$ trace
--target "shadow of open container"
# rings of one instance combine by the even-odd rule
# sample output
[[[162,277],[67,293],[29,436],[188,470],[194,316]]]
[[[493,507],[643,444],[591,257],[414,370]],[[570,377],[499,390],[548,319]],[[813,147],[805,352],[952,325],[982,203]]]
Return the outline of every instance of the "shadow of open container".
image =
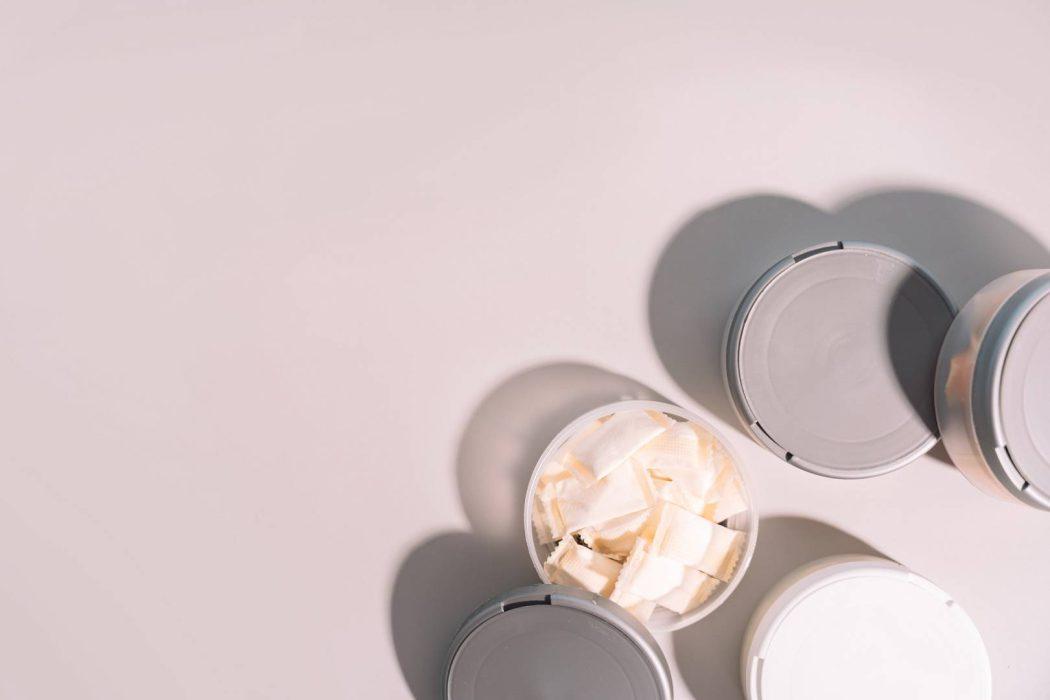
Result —
[[[522,587],[536,585],[538,579],[529,559],[520,517],[529,479],[538,458],[556,433],[577,416],[596,406],[623,400],[663,400],[660,394],[634,379],[590,364],[572,361],[557,361],[529,367],[504,379],[481,398],[463,427],[454,468],[462,506],[470,526],[469,530],[436,533],[420,541],[403,557],[393,581],[389,603],[391,641],[408,689],[415,700],[436,700],[447,697],[444,677],[449,661],[449,644],[480,603]],[[528,693],[528,685],[518,689]]]

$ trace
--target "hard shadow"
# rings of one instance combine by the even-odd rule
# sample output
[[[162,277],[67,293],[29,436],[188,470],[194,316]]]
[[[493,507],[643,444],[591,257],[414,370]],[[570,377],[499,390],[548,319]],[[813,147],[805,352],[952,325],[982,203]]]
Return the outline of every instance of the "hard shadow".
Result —
[[[829,214],[798,200],[775,195],[755,195],[725,202],[697,214],[676,233],[660,257],[653,275],[649,299],[649,323],[656,351],[672,378],[695,400],[732,425],[737,421],[723,385],[721,352],[725,328],[733,310],[746,291],[770,266],[797,250],[838,238],[838,230]]]
[[[672,377],[692,398],[733,425],[737,420],[723,387],[721,347],[726,322],[743,294],[772,264],[803,248],[834,240],[866,241],[891,247],[909,255],[926,268],[959,307],[990,280],[1014,270],[1050,266],[1050,252],[1018,224],[981,204],[949,194],[935,191],[882,189],[864,192],[830,212],[789,197],[759,194],[727,200],[697,214],[675,233],[656,264],[649,294],[649,324],[656,352]]]
[[[850,554],[882,555],[863,541],[830,525],[801,517],[776,516],[761,520],[756,552],[750,567],[739,586],[723,605],[709,616],[691,626],[673,633],[673,652],[682,677],[694,696],[706,700],[736,700],[744,698],[740,676],[740,658],[744,635],[751,617],[764,595],[784,577],[803,565],[827,556]]]
[[[508,378],[482,399],[469,419],[459,445],[456,472],[461,503],[474,532],[479,536],[508,549],[528,563],[529,558],[525,547],[523,527],[523,508],[528,482],[542,452],[559,431],[575,418],[600,405],[626,399],[664,400],[659,394],[633,379],[588,364],[561,362],[532,367]]]
[[[633,379],[582,363],[560,362],[532,367],[510,377],[483,397],[468,420],[460,441],[455,468],[461,501],[473,531],[441,533],[422,542],[409,553],[397,572],[390,600],[391,635],[403,676],[415,700],[429,700],[443,698],[441,683],[451,640],[470,612],[491,598],[514,587],[538,582],[525,545],[523,513],[525,494],[532,469],[550,440],[572,419],[599,405],[625,399],[663,400],[659,394]]]
[[[885,351],[902,393],[931,434],[939,435],[934,405],[935,375],[941,346],[953,319],[950,303],[946,304],[942,293],[919,271],[907,273],[897,287],[884,319],[884,337],[887,343]]]
[[[946,291],[959,308],[985,285],[997,278],[1012,271],[1050,266],[1050,251],[1021,226],[1003,214],[974,201],[943,192],[908,189],[881,189],[862,193],[839,207],[836,216],[844,232],[854,240],[866,240],[892,247],[912,257],[925,267]]]
[[[518,586],[535,583],[535,574],[527,559],[516,558],[471,533],[449,532],[429,538],[413,549],[402,563],[395,580],[390,602],[391,635],[403,676],[415,700],[439,700],[443,698],[442,679],[451,640],[470,612],[497,594]]]

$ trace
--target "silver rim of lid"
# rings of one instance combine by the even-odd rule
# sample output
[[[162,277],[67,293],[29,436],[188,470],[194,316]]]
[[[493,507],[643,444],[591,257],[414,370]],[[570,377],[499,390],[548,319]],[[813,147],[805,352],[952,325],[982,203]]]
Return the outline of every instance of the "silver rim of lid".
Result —
[[[450,700],[483,700],[487,697],[532,698],[537,688],[556,686],[573,697],[628,698],[639,700],[670,700],[673,696],[669,666],[658,644],[642,623],[617,604],[589,591],[556,585],[538,584],[512,590],[482,605],[467,618],[451,644],[444,680],[445,697]],[[494,679],[514,687],[487,688]],[[556,659],[520,658],[539,653]],[[584,684],[586,694],[567,685]],[[601,670],[587,662],[601,662]],[[512,658],[501,658],[513,653],[520,654]],[[498,646],[502,654],[493,653]]]
[[[1017,498],[1032,506],[1050,510],[1050,433],[1046,430],[1050,422],[1050,393],[1043,393],[1050,389],[1050,270],[1026,283],[1005,302],[990,322],[975,360],[971,400],[973,408],[974,429],[983,459],[1003,486]]]
[[[939,347],[957,309],[929,273],[914,260],[894,250],[875,244],[837,241],[803,250],[774,264],[746,293],[727,326],[723,357],[727,389],[740,420],[755,439],[790,464],[813,473],[834,478],[866,478],[894,471],[927,452],[939,439],[932,397]],[[870,324],[853,324],[861,330],[839,357],[820,333],[809,334],[790,330],[803,327],[793,315],[815,323],[826,321],[825,332],[849,311],[845,298],[863,300],[871,313],[880,310],[890,315],[888,337],[906,337],[910,344],[902,356],[899,342],[873,339],[880,332]],[[875,272],[843,297],[812,293],[819,283],[832,282],[830,289],[850,288],[853,276],[835,277],[837,266],[848,259],[831,262],[831,256],[844,255]],[[848,361],[856,357],[868,360],[863,390],[828,397],[834,384],[848,384],[855,367]],[[815,355],[807,354],[805,344],[818,339],[831,363],[820,367]],[[813,387],[822,400],[796,401],[791,385]],[[813,301],[838,307],[825,316],[814,312]],[[816,272],[815,280],[793,289],[789,286]],[[897,318],[905,318],[906,332],[891,329]],[[790,271],[802,272],[787,285],[781,283]],[[842,377],[830,377],[824,366],[841,373]],[[843,424],[825,431],[822,422]],[[901,387],[905,375],[911,378],[910,385]],[[770,302],[769,289],[787,287],[774,293]],[[782,332],[789,340],[778,344]]]

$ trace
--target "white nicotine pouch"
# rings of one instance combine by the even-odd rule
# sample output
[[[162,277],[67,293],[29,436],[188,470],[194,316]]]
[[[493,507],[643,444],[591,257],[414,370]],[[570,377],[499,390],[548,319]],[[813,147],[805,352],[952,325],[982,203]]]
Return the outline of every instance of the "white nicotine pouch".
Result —
[[[573,434],[559,449],[555,458],[555,462],[583,481],[592,482],[596,479],[590,469],[578,461],[573,455],[578,445],[596,431],[605,422],[611,417],[607,416],[591,422]]]
[[[545,570],[551,582],[556,584],[580,587],[607,597],[612,593],[615,582],[621,570],[621,564],[601,554],[579,544],[571,536],[567,536],[558,545],[548,558],[544,565]]]
[[[715,504],[708,504],[705,500],[694,495],[685,489],[677,482],[654,477],[651,480],[653,493],[657,500],[667,501],[698,514],[705,514]]]
[[[628,411],[616,414],[603,422],[595,429],[576,441],[571,449],[571,453],[581,468],[587,471],[595,479],[601,480],[613,472],[638,450],[652,439],[666,430],[665,421],[670,421],[664,416],[660,416],[664,420],[659,420],[647,411]]]
[[[636,618],[643,622],[647,622],[650,618],[656,607],[656,603],[645,599],[632,593],[624,591],[617,593],[618,588],[615,588],[609,599],[621,606]]]
[[[646,541],[639,539],[622,568],[611,598],[615,602],[635,603],[635,597],[648,600],[679,614],[685,613],[704,602],[718,586],[719,581],[703,573],[690,568],[675,560],[655,553]]]
[[[587,483],[575,478],[565,479],[553,484],[557,498],[557,506],[566,532],[571,533],[649,508],[655,501],[648,476],[643,468],[633,463],[628,462],[623,464],[599,481]]]
[[[702,499],[715,482],[718,475],[719,463],[715,458],[717,446],[712,436],[692,423],[680,421],[642,447],[635,458],[647,468],[654,477],[674,482],[684,491],[697,499]]]
[[[644,535],[652,544],[651,551],[724,581],[729,579],[739,560],[744,542],[744,533],[724,527],[671,503],[664,501],[654,511],[652,518],[647,525]]]
[[[713,522],[719,523],[738,513],[746,511],[749,507],[743,490],[742,482],[734,467],[728,464],[706,497],[702,515]]]
[[[533,525],[537,540],[541,544],[548,544],[562,538],[565,534],[565,526],[557,504],[556,486],[552,483],[548,483],[539,487],[535,494],[532,515]]]
[[[579,532],[580,536],[587,545],[597,551],[622,561],[630,552],[639,534],[643,531],[652,511],[647,509],[615,518],[597,525],[584,528]]]

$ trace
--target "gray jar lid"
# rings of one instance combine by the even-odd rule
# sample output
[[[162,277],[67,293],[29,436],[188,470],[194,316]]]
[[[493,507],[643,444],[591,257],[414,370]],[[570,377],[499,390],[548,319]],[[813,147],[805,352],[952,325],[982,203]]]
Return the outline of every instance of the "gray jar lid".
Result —
[[[539,584],[513,590],[483,605],[466,620],[452,643],[445,679],[445,697],[450,700],[535,700],[539,698],[572,698],[576,700],[671,700],[672,694],[670,672],[660,648],[645,627],[622,608],[597,595],[582,590],[560,586]]]
[[[974,366],[973,407],[974,427],[984,458],[1003,485],[1024,501],[1042,508],[1050,508],[1050,271],[1034,278],[1020,288],[999,308],[987,329]]]
[[[754,437],[789,463],[826,477],[853,478],[873,476],[897,469],[928,451],[938,440],[933,398],[935,371],[941,343],[955,315],[955,307],[938,284],[915,261],[894,250],[868,243],[833,242],[799,252],[772,266],[746,294],[729,324],[724,355],[727,385],[737,412]]]

